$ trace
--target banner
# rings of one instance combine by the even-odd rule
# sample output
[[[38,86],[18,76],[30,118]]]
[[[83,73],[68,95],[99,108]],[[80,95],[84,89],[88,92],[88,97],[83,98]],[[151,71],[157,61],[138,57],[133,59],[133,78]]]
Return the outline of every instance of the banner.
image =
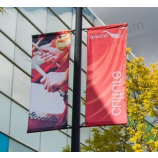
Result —
[[[87,44],[87,76],[86,99],[86,116],[85,120],[86,126],[97,126],[110,125],[123,124],[127,124],[126,96],[126,51],[127,29],[127,23],[122,24],[97,27],[90,28],[88,29]]]
[[[69,61],[70,43],[71,37],[69,31],[60,32],[38,35],[32,36],[32,62],[31,85],[31,91],[29,115],[28,128],[28,133],[59,129],[67,127],[68,95],[68,83]]]

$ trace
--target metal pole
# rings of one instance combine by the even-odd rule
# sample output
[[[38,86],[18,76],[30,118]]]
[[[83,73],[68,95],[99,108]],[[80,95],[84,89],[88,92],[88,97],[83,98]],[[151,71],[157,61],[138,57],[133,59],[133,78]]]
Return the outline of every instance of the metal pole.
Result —
[[[71,147],[71,152],[79,152],[80,150],[80,105],[81,87],[81,58],[82,40],[82,7],[77,7],[76,10],[76,19],[75,36],[75,46],[74,63],[74,71],[73,88],[73,100],[72,117],[72,130]]]

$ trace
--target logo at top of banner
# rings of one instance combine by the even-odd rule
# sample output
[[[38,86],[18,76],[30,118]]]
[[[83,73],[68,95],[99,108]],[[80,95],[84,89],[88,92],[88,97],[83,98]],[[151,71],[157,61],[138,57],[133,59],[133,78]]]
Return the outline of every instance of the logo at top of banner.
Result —
[[[105,31],[106,34],[95,35],[91,35],[90,38],[93,39],[102,38],[106,38],[110,36],[110,37],[115,38],[121,38],[122,34],[121,36],[121,33],[119,33],[115,34],[110,32],[106,30],[100,33],[104,33]],[[122,29],[124,28],[119,28]]]
[[[118,29],[123,30],[126,29],[124,28],[126,27],[122,27]]]
[[[114,34],[109,32],[110,31],[104,31],[101,33],[105,32],[111,36],[113,38],[121,38],[122,34],[121,36],[121,33]]]

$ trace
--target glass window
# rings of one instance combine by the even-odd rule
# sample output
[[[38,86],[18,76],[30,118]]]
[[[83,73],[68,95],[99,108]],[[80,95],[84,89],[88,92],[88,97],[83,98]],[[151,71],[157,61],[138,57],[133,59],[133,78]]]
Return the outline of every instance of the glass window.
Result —
[[[25,54],[22,50],[17,47],[16,46],[15,53],[15,61],[17,64],[18,65],[22,68],[27,72],[30,74],[31,74],[31,58]]]
[[[134,56],[130,54],[129,56],[129,60],[132,61],[134,58]]]
[[[10,59],[14,60],[14,51],[15,45],[6,37],[1,33],[0,34],[0,51],[3,51],[1,52],[10,58]]]
[[[85,96],[86,86],[86,75],[82,70],[81,73],[81,95],[84,99]]]
[[[75,38],[74,34],[71,34],[71,42],[70,53],[70,57],[73,61],[74,59],[74,54],[75,42]]]
[[[93,137],[92,129],[95,127],[89,127],[90,133],[90,138],[94,138]]]
[[[5,135],[1,133],[0,134],[0,152],[8,152],[8,142],[9,138]]]
[[[83,17],[82,19],[83,27],[83,28],[87,28],[92,27],[88,21]],[[82,39],[86,44],[87,42],[87,32],[83,31],[82,32]]]
[[[74,70],[74,66],[73,62],[69,61],[69,74],[68,83],[70,84],[68,84],[71,89],[73,89],[73,76]]]
[[[127,61],[128,60],[130,60],[130,55],[128,53],[126,56]]]
[[[28,111],[27,111],[18,105],[16,103],[12,102],[11,120],[10,132],[11,136],[28,145],[37,150],[39,150],[40,138],[40,133],[31,133],[27,134],[28,120]]]
[[[9,150],[8,148],[9,152],[33,152],[35,151],[31,149],[15,141],[11,139],[9,139]]]
[[[77,9],[73,8],[72,21],[72,30],[75,29],[76,17],[76,10]]]
[[[103,26],[104,24],[104,23],[100,21],[102,20],[98,20],[95,16],[94,19],[94,24],[93,22],[94,26]]]
[[[87,48],[83,43],[82,46],[82,59],[81,66],[86,72],[87,68]]]
[[[28,19],[32,21],[42,32],[46,32],[46,26],[47,12],[47,8],[45,7],[22,7],[18,8],[28,17]]]
[[[2,14],[4,15],[0,14],[0,29],[2,29],[2,31],[6,33],[10,38],[14,40],[15,38],[16,28],[17,12],[14,8],[10,7],[6,8],[8,7],[5,7],[5,12],[6,10],[7,14],[6,13]]]
[[[69,105],[68,107],[68,125],[71,126],[72,126],[72,109]],[[72,106],[73,97],[72,99],[73,95],[73,92],[69,90],[68,93],[69,91],[68,96],[68,104],[70,104]],[[68,134],[72,134],[70,133],[69,133],[71,130],[69,130],[68,129]]]
[[[85,123],[85,117],[81,115],[80,116],[80,125],[81,123],[84,127]]]
[[[71,143],[71,140],[70,140],[71,139],[70,137],[71,137],[72,134],[71,133],[72,131],[71,127],[70,129],[67,129],[67,134],[70,135],[67,138],[69,138],[69,140],[67,140],[68,142],[67,143]],[[69,141],[70,140],[70,142]],[[72,124],[72,123],[71,123]]]
[[[45,132],[41,133],[41,151],[44,152],[42,151],[49,152],[59,152],[63,150],[63,147],[67,146],[66,145],[67,140],[67,136],[62,133],[59,131],[47,131],[49,132]]]
[[[69,137],[67,137],[67,145],[69,145],[71,149],[71,139],[70,137]]]
[[[0,130],[1,130],[9,134],[10,119],[10,113],[11,105],[11,101],[3,95],[1,93],[0,95]]]
[[[0,56],[0,89],[5,93],[9,95],[11,95],[11,90],[12,80],[13,68],[13,64],[12,64],[5,58],[1,55]]]
[[[72,108],[70,107],[68,107],[68,125],[71,126],[72,126]],[[71,129],[68,129],[67,131],[67,135],[68,133],[71,137]]]
[[[71,28],[72,23],[71,25],[72,21],[72,7],[51,7],[52,10],[57,14],[58,14],[59,17]]]
[[[94,21],[94,16],[90,11],[88,8],[84,8],[83,13],[91,22],[92,24]]]
[[[85,127],[87,128],[81,128],[80,131],[80,142],[84,143],[86,142],[84,141],[90,137],[90,133],[89,128]],[[81,118],[81,123],[85,122],[85,119],[82,115]]]
[[[47,31],[48,33],[52,32],[56,32],[66,30],[68,30],[68,28],[58,19],[57,18],[49,9],[48,11],[47,26]]]
[[[30,77],[29,77],[20,70],[18,68],[14,67],[14,71],[13,86],[13,92],[12,97],[20,103],[26,107],[29,108],[30,98],[30,87],[31,83],[30,79],[31,81]]]
[[[72,126],[72,108],[70,107],[68,107],[68,125]]]
[[[84,106],[83,102],[81,98],[81,113],[85,115],[85,104]]]
[[[32,53],[32,35],[41,34],[24,18],[19,12],[18,15],[17,26],[16,37],[16,41],[25,51],[31,55]]]
[[[68,90],[68,105],[69,103],[72,107],[72,102],[73,92],[70,90]]]
[[[154,125],[157,125],[158,123],[156,120],[158,120],[154,117],[152,117],[148,115],[144,118],[147,120],[147,121]],[[156,109],[155,108],[155,110],[156,110]]]

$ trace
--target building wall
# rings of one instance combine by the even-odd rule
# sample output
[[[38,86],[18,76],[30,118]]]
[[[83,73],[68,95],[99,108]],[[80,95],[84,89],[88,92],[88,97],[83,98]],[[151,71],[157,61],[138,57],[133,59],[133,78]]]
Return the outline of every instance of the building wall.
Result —
[[[71,147],[71,129],[56,131],[40,132],[28,134],[27,135],[28,113],[30,98],[31,69],[31,51],[32,47],[31,43],[32,39],[31,40],[32,35],[43,33],[47,33],[65,30],[71,30],[75,29],[75,8],[70,7],[64,8],[54,8],[56,7],[48,8],[26,8],[4,8],[8,14],[0,15],[0,151],[9,151],[13,152],[22,151],[50,151],[55,152],[62,151],[63,147],[69,144]],[[74,48],[74,36],[72,33],[72,40],[70,56],[69,92],[68,93],[69,97],[68,124],[71,125],[72,109],[73,80],[73,70]],[[84,99],[85,95],[84,92],[86,88],[86,32],[83,31],[82,46],[82,76],[81,99]],[[84,8],[83,15],[83,28],[104,25],[88,8]],[[83,141],[91,136],[90,128],[81,128],[81,145],[85,145]],[[81,103],[81,124],[85,122],[85,106]]]

